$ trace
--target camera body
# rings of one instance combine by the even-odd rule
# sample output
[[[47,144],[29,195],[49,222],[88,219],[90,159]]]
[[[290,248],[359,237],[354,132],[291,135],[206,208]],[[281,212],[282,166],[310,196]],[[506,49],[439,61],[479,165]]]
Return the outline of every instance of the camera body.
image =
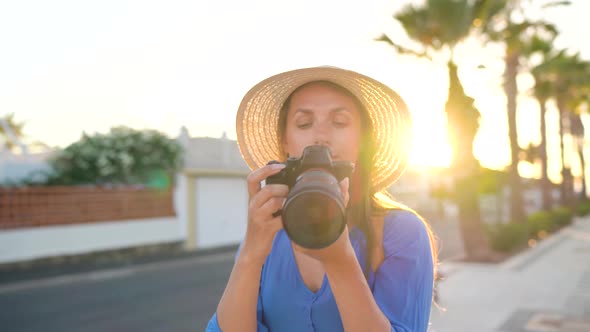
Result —
[[[342,179],[351,175],[354,168],[353,162],[347,161],[333,161],[328,147],[321,145],[312,145],[305,148],[301,158],[288,158],[283,169],[278,173],[266,178],[266,184],[283,184],[288,186],[290,190],[282,209],[276,212],[275,215],[282,215],[283,226],[288,235],[294,242],[303,247],[315,249],[326,247],[335,241],[340,235],[346,225],[346,208],[344,204],[344,198],[340,190],[339,183]],[[275,164],[280,162],[271,161],[267,164]]]

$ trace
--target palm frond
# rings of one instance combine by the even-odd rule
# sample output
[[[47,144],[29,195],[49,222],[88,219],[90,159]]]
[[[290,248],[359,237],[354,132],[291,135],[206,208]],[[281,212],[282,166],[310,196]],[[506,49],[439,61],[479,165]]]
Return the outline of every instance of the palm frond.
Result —
[[[403,46],[397,43],[392,41],[387,35],[383,34],[379,37],[374,39],[375,41],[384,42],[388,44],[394,48],[398,53],[403,54],[408,54],[423,58],[427,58],[428,60],[432,60],[432,59],[425,49],[424,51],[416,51]]]

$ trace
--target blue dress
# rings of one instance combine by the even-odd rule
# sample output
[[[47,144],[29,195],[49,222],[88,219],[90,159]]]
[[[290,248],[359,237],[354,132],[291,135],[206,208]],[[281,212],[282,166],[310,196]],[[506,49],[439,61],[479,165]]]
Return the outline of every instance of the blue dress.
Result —
[[[426,332],[428,327],[433,291],[433,266],[431,248],[428,233],[422,221],[410,211],[391,211],[384,219],[383,247],[385,259],[376,272],[370,272],[368,280],[374,299],[391,324],[391,331],[404,332]],[[314,293],[304,283],[297,267],[290,241],[283,229],[276,234],[271,251],[266,260],[262,270],[257,310],[258,331],[278,331],[283,332],[298,331],[343,331],[343,326],[335,300],[326,276],[320,289]],[[354,227],[349,231],[350,239],[359,263],[363,268],[365,260],[365,237],[358,228]],[[206,332],[221,331],[215,313],[208,324]]]

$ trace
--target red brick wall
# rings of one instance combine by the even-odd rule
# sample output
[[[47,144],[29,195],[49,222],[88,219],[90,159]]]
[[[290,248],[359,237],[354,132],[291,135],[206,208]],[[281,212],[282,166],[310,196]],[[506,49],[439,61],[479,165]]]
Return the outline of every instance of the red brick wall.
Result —
[[[163,191],[150,189],[122,188],[74,187],[57,187],[48,187],[0,188],[0,229],[11,229],[25,227],[36,227],[65,224],[80,224],[97,222],[175,216],[172,191]]]

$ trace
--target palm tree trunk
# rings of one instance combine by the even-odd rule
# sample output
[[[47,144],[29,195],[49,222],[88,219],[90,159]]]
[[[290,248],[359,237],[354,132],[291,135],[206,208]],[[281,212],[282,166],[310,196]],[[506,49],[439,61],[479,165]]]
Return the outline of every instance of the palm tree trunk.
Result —
[[[459,222],[465,250],[468,257],[478,260],[483,258],[489,250],[489,245],[481,215],[478,188],[478,176],[479,164],[473,155],[473,142],[479,126],[479,111],[475,108],[473,99],[465,94],[457,73],[457,66],[450,60],[448,64],[449,84],[449,91],[445,108],[447,119],[449,135],[449,140],[454,152],[452,163],[455,196],[458,209]]]
[[[542,204],[543,210],[547,211],[551,209],[552,205],[552,198],[551,194],[552,188],[551,183],[548,177],[548,167],[547,146],[546,118],[545,120],[546,113],[546,99],[539,99],[540,109],[540,122],[541,140],[539,148],[540,152],[541,166],[541,180],[542,200]]]
[[[581,171],[582,189],[580,194],[578,197],[579,200],[587,200],[587,192],[585,174],[586,174],[585,169],[584,146],[585,142],[585,132],[583,123],[579,114],[570,113],[570,132],[574,139],[575,150],[577,153],[580,161],[581,167]]]
[[[571,181],[571,173],[567,163],[565,159],[565,146],[564,142],[565,132],[565,123],[567,112],[565,106],[565,102],[563,99],[563,97],[558,95],[556,99],[557,106],[559,113],[559,126],[560,148],[561,167],[562,181],[560,187],[560,205],[567,206],[571,205],[571,198],[569,194],[569,184]]]
[[[506,57],[505,78],[504,90],[507,97],[507,109],[509,136],[511,152],[511,163],[509,171],[510,194],[511,210],[511,220],[514,222],[525,222],[525,218],[522,195],[522,188],[521,179],[518,172],[519,154],[520,148],[518,144],[516,117],[516,102],[518,90],[516,78],[519,64],[519,53],[513,52],[508,48]]]
[[[580,200],[582,201],[587,199],[587,195],[586,176],[586,170],[584,154],[584,146],[585,145],[581,144],[578,147],[578,154],[580,159],[581,167],[581,173],[582,189],[580,195]]]
[[[466,175],[456,174],[454,184],[456,189],[456,202],[458,206],[458,210],[459,226],[461,231],[465,253],[470,258],[476,260],[483,259],[489,251],[489,246],[488,239],[485,232],[485,228],[481,219],[481,215],[479,203],[479,195],[477,191],[477,174]]]

